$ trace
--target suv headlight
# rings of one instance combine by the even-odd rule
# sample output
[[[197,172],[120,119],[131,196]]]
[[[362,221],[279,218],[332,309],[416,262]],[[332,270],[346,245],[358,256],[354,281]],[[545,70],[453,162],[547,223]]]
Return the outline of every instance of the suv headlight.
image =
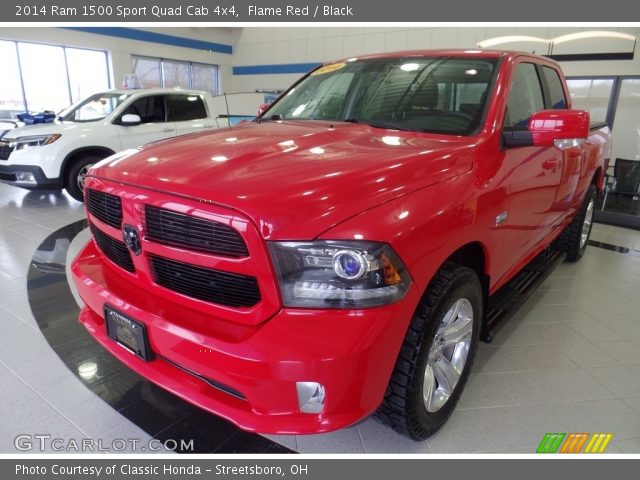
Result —
[[[17,150],[21,150],[47,145],[53,143],[61,137],[61,134],[52,134],[50,135],[45,135],[29,136],[19,137],[15,139],[10,140],[12,146]]]
[[[313,242],[267,242],[276,269],[281,293],[285,307],[355,308],[380,306],[393,303],[403,298],[409,287],[411,282],[405,267],[395,252],[386,244],[377,242],[355,241],[317,241]]]

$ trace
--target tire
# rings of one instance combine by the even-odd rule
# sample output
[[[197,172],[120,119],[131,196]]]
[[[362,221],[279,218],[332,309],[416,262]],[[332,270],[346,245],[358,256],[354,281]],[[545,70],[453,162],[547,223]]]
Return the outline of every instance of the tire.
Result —
[[[89,168],[102,159],[102,157],[94,155],[88,155],[75,160],[69,169],[65,178],[65,188],[70,195],[75,199],[81,202],[84,201],[83,195],[84,177]]]
[[[578,261],[584,255],[592,229],[596,197],[596,187],[592,184],[587,191],[579,210],[571,223],[567,225],[556,240],[552,243],[552,248],[558,252],[566,254],[567,260],[573,262]]]
[[[483,290],[477,274],[470,268],[446,262],[431,282],[412,320],[402,345],[382,403],[375,415],[378,419],[400,433],[416,440],[423,440],[433,434],[444,424],[455,408],[469,375],[477,348],[483,311]],[[447,320],[449,327],[458,321],[465,340],[443,348],[442,334],[446,332]],[[456,365],[453,372],[445,366]],[[454,320],[453,316],[456,305],[458,309]],[[456,374],[444,375],[445,370]]]

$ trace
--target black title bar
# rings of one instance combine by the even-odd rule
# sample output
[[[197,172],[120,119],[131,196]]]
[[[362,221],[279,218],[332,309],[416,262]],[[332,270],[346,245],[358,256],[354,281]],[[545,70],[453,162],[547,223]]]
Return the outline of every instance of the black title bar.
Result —
[[[0,3],[0,22],[54,22],[58,23],[133,22],[247,23],[278,22],[488,22],[639,22],[640,10],[635,2],[624,0],[607,0],[605,9],[601,0],[562,1],[554,0],[517,1],[511,0],[457,0],[453,1],[431,0],[247,0],[99,0],[16,0]]]

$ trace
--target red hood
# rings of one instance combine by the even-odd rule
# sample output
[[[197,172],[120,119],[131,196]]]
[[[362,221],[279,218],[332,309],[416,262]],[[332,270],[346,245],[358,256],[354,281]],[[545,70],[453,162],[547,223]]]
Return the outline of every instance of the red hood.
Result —
[[[474,139],[460,137],[388,130],[353,124],[308,121],[296,123],[271,122],[245,124],[234,128],[192,135],[148,145],[132,154],[117,155],[93,168],[90,174],[104,179],[208,201],[241,211],[255,222],[264,236],[274,239],[311,239],[356,214],[397,197],[469,171],[473,164]]]

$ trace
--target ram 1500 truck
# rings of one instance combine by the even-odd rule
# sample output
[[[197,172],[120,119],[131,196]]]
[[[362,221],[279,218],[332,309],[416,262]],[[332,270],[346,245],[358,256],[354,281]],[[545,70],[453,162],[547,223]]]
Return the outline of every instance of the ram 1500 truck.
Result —
[[[181,397],[248,430],[275,433],[319,433],[351,425],[374,413],[402,434],[421,440],[436,431],[452,412],[467,380],[482,329],[487,325],[487,305],[496,293],[535,257],[551,252],[578,261],[587,247],[596,199],[610,147],[607,127],[590,129],[588,112],[572,110],[570,96],[557,62],[524,52],[472,51],[417,51],[357,57],[320,66],[283,93],[257,120],[234,128],[186,136],[115,155],[95,166],[86,178],[86,208],[93,237],[72,264],[73,278],[85,303],[79,319],[101,344],[136,372]]]
[[[82,201],[85,174],[92,165],[118,151],[147,143],[217,126],[210,95],[206,92],[177,89],[141,89],[137,90],[113,90],[94,94],[76,103],[60,113],[56,122],[20,127],[5,131],[0,141],[0,181],[27,189],[66,189],[71,196]]]

